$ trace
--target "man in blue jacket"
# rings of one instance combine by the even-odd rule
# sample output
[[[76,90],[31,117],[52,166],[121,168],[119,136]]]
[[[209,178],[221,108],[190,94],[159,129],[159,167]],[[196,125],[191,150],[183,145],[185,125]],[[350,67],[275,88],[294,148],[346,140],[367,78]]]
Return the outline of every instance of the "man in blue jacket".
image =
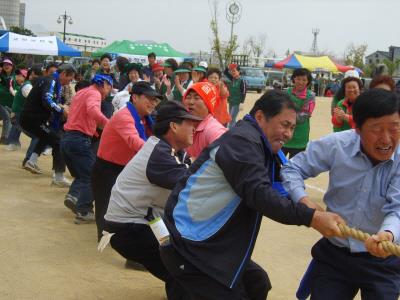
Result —
[[[267,274],[261,267],[251,260],[251,257],[263,215],[284,224],[311,226],[326,236],[340,236],[340,231],[337,224],[344,222],[338,215],[314,210],[303,204],[296,204],[281,195],[275,188],[276,156],[283,144],[291,139],[296,121],[296,110],[288,96],[278,91],[271,91],[262,96],[255,104],[249,115],[234,128],[226,133],[204,150],[186,174],[178,183],[169,198],[165,210],[165,221],[170,233],[169,241],[162,244],[160,249],[161,257],[167,269],[193,299],[266,299],[268,291],[271,287]]]

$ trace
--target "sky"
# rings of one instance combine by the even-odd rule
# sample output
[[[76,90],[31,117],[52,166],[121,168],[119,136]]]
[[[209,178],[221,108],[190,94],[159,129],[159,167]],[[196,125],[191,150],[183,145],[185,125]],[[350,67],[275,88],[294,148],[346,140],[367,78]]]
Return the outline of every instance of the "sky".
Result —
[[[234,27],[234,34],[238,35],[240,45],[251,36],[258,37],[266,35],[265,54],[275,52],[278,57],[283,57],[288,49],[292,51],[310,51],[313,39],[312,28],[319,28],[318,49],[342,57],[351,43],[357,45],[368,44],[367,54],[380,50],[386,51],[390,45],[400,46],[400,27],[399,21],[400,1],[395,0],[239,0],[242,7],[241,19]],[[98,0],[20,0],[26,3],[25,28],[39,24],[50,31],[63,31],[62,25],[56,22],[58,17],[66,10],[73,20],[73,25],[67,25],[67,32],[105,37],[109,44],[116,40],[150,40],[169,43],[175,49],[182,52],[210,51],[212,36],[210,25],[212,0],[116,0],[112,1]],[[226,9],[231,0],[217,0],[220,37],[223,40],[229,40],[230,26],[226,19]]]

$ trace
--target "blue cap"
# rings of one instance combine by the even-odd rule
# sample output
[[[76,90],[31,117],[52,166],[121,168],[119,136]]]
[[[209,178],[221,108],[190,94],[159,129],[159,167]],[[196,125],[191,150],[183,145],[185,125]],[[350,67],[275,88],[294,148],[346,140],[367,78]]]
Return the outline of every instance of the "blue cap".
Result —
[[[112,86],[113,86],[113,80],[111,76],[106,74],[96,74],[91,81],[92,84],[103,85],[105,81],[106,82]]]

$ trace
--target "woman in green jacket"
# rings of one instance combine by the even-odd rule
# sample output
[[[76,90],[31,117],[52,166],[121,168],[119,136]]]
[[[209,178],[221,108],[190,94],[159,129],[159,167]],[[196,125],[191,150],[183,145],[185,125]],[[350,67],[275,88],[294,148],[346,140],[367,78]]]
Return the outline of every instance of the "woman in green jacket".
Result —
[[[345,98],[338,102],[336,106],[333,111],[332,121],[333,127],[333,131],[337,132],[355,128],[355,124],[353,120],[352,113],[352,107],[358,96],[359,96],[362,89],[362,83],[360,79],[355,77],[346,77],[342,82],[342,86],[341,88]]]
[[[9,133],[11,129],[10,115],[14,97],[10,91],[10,87],[16,88],[14,69],[13,62],[7,58],[2,61],[2,70],[0,74],[0,117],[3,121],[3,124],[0,141],[0,144],[8,144],[7,140]]]
[[[290,158],[305,150],[309,140],[310,124],[310,119],[315,106],[315,95],[309,88],[312,81],[311,73],[307,69],[299,68],[294,71],[291,79],[294,84],[294,88],[290,88],[286,91],[297,108],[296,125],[292,138],[281,148],[285,155],[289,154],[289,158]]]

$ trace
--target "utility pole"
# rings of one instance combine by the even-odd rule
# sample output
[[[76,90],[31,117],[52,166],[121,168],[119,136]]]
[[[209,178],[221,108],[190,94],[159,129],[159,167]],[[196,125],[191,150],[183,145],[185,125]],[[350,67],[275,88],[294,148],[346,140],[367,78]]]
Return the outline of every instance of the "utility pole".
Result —
[[[317,28],[313,28],[312,31],[313,36],[314,36],[312,45],[311,50],[312,54],[314,55],[312,56],[317,56],[318,54],[318,45],[317,41],[318,35],[320,32],[321,31]]]

